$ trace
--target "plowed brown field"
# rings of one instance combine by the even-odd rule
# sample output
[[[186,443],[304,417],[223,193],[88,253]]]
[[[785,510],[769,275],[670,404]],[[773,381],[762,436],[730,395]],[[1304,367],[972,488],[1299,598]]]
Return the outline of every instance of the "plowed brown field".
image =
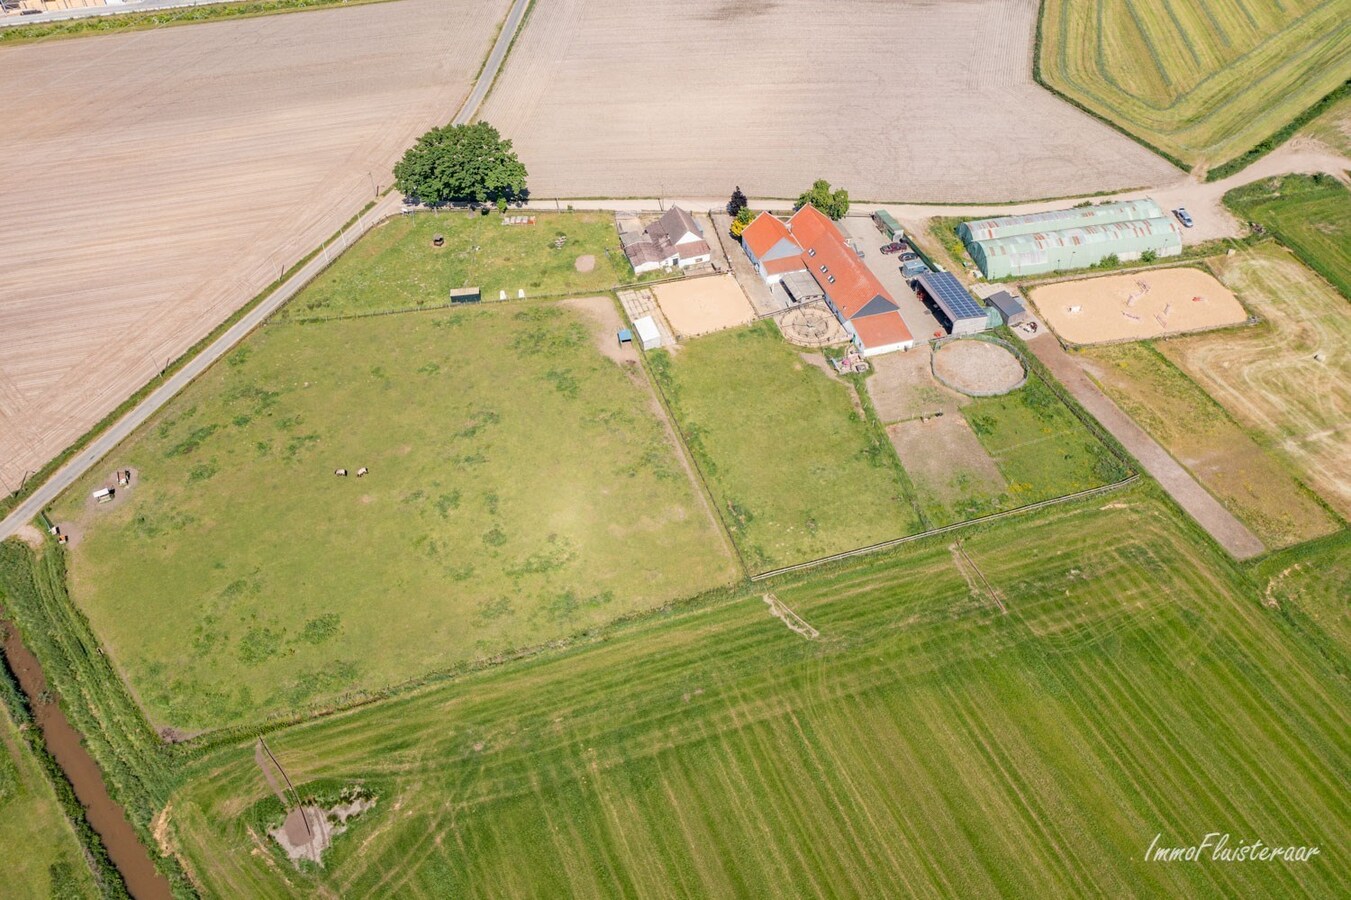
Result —
[[[375,184],[389,185],[391,165],[420,132],[455,115],[508,7],[507,0],[406,0],[399,2],[23,46],[0,50],[0,71],[7,86],[0,150],[0,248],[0,477],[9,488],[58,453],[156,373],[338,228],[372,198]]]
[[[969,0],[961,3],[788,0],[772,3],[737,3],[712,0],[660,4],[637,0],[554,0],[536,5],[482,114],[512,138],[531,171],[531,190],[542,197],[722,195],[738,184],[751,196],[794,197],[821,176],[843,185],[857,198],[941,201],[1030,199],[1126,188],[1176,180],[1179,172],[1143,148],[1036,86],[1030,75],[1037,0]]]

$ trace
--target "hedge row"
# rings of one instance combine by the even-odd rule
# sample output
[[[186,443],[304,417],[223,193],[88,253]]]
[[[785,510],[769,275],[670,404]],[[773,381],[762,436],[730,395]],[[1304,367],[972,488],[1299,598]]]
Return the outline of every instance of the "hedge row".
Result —
[[[1212,169],[1207,173],[1206,181],[1210,182],[1223,179],[1240,171],[1274,150],[1307,124],[1343,98],[1351,95],[1351,79],[1347,79],[1343,84],[1299,114],[1285,126],[1254,147],[1237,157]]]

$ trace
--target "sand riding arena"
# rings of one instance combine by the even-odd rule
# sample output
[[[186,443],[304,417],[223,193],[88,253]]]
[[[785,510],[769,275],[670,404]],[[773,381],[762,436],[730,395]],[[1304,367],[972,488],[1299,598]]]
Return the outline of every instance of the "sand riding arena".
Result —
[[[977,338],[966,338],[943,342],[934,351],[931,362],[933,374],[939,382],[961,393],[976,397],[997,396],[1008,393],[1022,386],[1026,380],[1026,368],[1015,352],[1001,342]]]
[[[1028,295],[1044,320],[1065,342],[1080,345],[1139,340],[1239,324],[1247,321],[1247,313],[1233,293],[1209,273],[1189,266],[1061,282],[1033,288]]]
[[[747,324],[755,319],[755,312],[745,294],[731,274],[690,278],[653,287],[659,305],[678,339],[693,337]]]

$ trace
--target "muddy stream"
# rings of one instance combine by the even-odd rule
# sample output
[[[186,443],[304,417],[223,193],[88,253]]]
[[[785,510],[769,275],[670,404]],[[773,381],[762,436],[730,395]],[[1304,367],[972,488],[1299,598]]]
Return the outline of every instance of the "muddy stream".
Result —
[[[107,791],[101,772],[57,703],[44,701],[47,685],[37,659],[23,644],[15,627],[5,619],[0,619],[0,630],[5,636],[3,647],[4,655],[29,702],[48,749],[72,785],[91,825],[101,838],[111,860],[121,874],[132,896],[138,900],[158,900],[171,897],[170,885],[156,868],[147,848],[140,840],[121,807],[114,802]]]

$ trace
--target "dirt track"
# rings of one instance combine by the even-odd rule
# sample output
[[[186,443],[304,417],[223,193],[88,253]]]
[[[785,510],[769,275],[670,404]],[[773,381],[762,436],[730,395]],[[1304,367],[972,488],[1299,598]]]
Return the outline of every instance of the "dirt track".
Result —
[[[0,477],[13,488],[27,470],[37,469],[277,276],[281,266],[294,264],[370,200],[374,183],[389,185],[391,165],[418,133],[454,115],[508,5],[507,0],[405,0],[399,2],[6,48],[0,52],[0,72],[32,88],[8,95],[4,129],[0,129],[0,242],[9,261],[0,271]]]
[[[1175,169],[1128,139],[1034,85],[1030,73],[1037,0],[970,0],[960,3],[838,3],[827,0],[785,0],[772,4],[742,4],[708,0],[660,5],[639,0],[555,0],[537,4],[482,115],[511,137],[530,167],[532,192],[542,197],[722,195],[738,183],[752,196],[794,197],[819,176],[846,186],[855,197],[920,200],[1003,200],[1057,196],[1154,184],[1177,177]]]
[[[1049,331],[1044,330],[1028,341],[1028,347],[1091,415],[1139,461],[1141,465],[1198,524],[1231,555],[1240,560],[1254,557],[1265,551],[1264,545],[1252,532],[1210,494],[1160,445],[1123,412],[1085,374],[1077,360],[1064,351]]]

